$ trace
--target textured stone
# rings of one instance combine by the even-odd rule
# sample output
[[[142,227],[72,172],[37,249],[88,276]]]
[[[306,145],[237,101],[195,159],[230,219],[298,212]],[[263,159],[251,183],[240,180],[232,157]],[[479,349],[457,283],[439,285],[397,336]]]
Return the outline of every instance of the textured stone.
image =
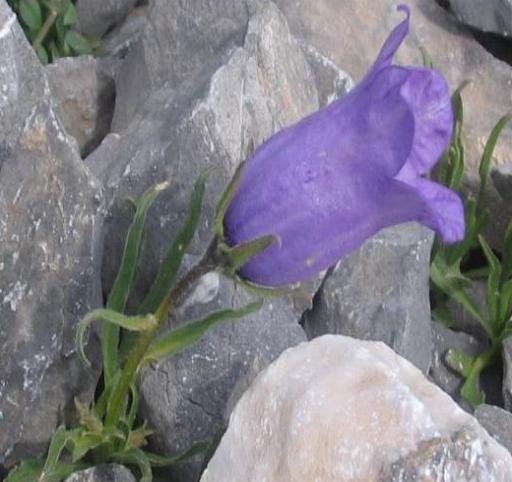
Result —
[[[451,9],[462,22],[484,32],[490,32],[509,37],[512,33],[512,0],[450,0],[450,5]]]
[[[305,328],[309,338],[328,333],[342,334],[362,339],[383,341],[426,373],[429,366],[432,350],[431,320],[429,300],[429,260],[433,236],[430,230],[416,224],[407,224],[384,230],[366,242],[359,250],[343,259],[325,279],[320,291],[316,295],[313,309],[305,315]]]
[[[90,396],[95,384],[95,374],[85,369],[74,353],[75,327],[82,316],[101,302],[99,271],[102,192],[99,185],[82,163],[76,143],[66,134],[55,112],[46,75],[7,4],[0,1],[0,129],[2,136],[0,152],[0,463],[7,465],[21,457],[37,455],[46,449],[50,437],[62,415],[75,396]]]
[[[452,15],[445,11],[433,0],[411,0],[406,3],[412,8],[411,32],[397,54],[398,63],[421,65],[422,61],[419,46],[427,49],[435,65],[447,78],[453,90],[467,80],[472,81],[463,91],[465,106],[464,112],[467,173],[467,183],[476,190],[478,174],[477,165],[490,132],[500,117],[512,110],[512,99],[509,92],[512,81],[512,71],[510,66],[491,56]],[[392,28],[398,24],[403,14],[397,13],[396,7],[399,2],[395,0],[345,2],[333,0],[295,0],[275,0],[285,14],[292,30],[302,44],[307,44],[342,68],[357,81],[361,79],[375,59],[380,47]],[[499,247],[508,220],[512,215],[512,204],[510,200],[512,189],[512,130],[507,128],[496,148],[492,180],[489,187],[488,203],[492,208],[492,222],[488,234],[493,243]],[[497,185],[500,179],[502,186]]]
[[[102,465],[77,472],[67,478],[65,482],[135,482],[136,480],[130,471],[126,468],[119,465],[112,464],[110,465]]]
[[[497,406],[482,404],[475,411],[474,415],[480,423],[489,433],[494,438],[502,445],[508,449],[512,454],[512,413],[509,412]]]
[[[113,128],[116,133],[126,128],[134,115],[151,93],[166,85],[171,88],[176,88],[186,79],[199,71],[211,72],[221,65],[223,54],[235,47],[243,44],[249,18],[249,4],[254,0],[194,0],[184,2],[180,0],[154,0],[150,5],[147,25],[142,34],[133,44],[119,75],[117,84],[118,100],[114,117]]]
[[[79,145],[82,156],[84,157],[97,147],[103,138],[109,131],[112,118],[115,100],[115,88],[113,78],[108,75],[100,60],[90,56],[81,56],[74,58],[62,58],[46,67],[52,93],[56,101],[58,113],[68,133],[75,138]]]
[[[504,367],[503,386],[503,394],[504,404],[506,409],[512,412],[512,338],[510,337],[504,341],[502,354],[503,358]]]
[[[200,482],[253,482],[264,480],[271,482],[308,482],[316,480],[331,482],[447,481],[508,482],[512,480],[512,458],[506,449],[493,440],[474,418],[462,410],[443,392],[425,379],[421,372],[382,343],[361,341],[341,336],[327,335],[288,350],[260,374],[239,402],[231,416],[229,427],[202,477]]]
[[[127,16],[130,11],[136,4],[140,0],[77,0],[76,7],[79,19],[79,26],[81,31],[90,35],[101,36],[111,27]]]
[[[469,355],[476,355],[485,350],[486,345],[472,336],[466,333],[454,331],[445,327],[439,323],[433,321],[433,348],[432,359],[429,371],[429,375],[433,382],[435,383],[459,403],[461,403],[460,390],[463,380],[461,376],[456,372],[449,368],[445,362],[446,355],[449,349],[454,349],[459,350]]]

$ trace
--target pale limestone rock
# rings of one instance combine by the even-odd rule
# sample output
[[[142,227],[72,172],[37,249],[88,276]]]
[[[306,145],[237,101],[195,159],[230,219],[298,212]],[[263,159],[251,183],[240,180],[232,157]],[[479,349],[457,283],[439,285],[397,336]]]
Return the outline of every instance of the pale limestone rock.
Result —
[[[327,335],[288,350],[275,362],[262,372],[238,403],[231,416],[229,427],[200,482],[365,482],[415,481],[462,482],[512,482],[512,457],[505,449],[491,438],[472,416],[463,411],[443,392],[424,377],[420,371],[381,342],[362,341],[337,335]]]

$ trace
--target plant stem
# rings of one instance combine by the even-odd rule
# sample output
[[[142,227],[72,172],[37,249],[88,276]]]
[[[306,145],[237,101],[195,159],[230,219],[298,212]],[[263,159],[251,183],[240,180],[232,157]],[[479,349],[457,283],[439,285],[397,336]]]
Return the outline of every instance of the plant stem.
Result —
[[[49,14],[42,26],[41,29],[34,40],[32,44],[34,50],[37,50],[41,45],[44,40],[48,34],[49,31],[55,22],[58,15],[57,11],[52,9]]]
[[[107,427],[112,427],[117,424],[122,413],[123,407],[131,385],[135,380],[141,361],[158,334],[163,324],[168,318],[171,309],[176,308],[182,303],[190,292],[197,280],[205,274],[214,270],[218,267],[215,257],[216,247],[216,239],[211,244],[201,261],[190,270],[176,285],[170,292],[168,296],[163,300],[155,313],[158,323],[152,328],[142,333],[139,337],[135,345],[129,354],[125,365],[118,382],[114,388],[108,403],[107,412],[105,423]]]

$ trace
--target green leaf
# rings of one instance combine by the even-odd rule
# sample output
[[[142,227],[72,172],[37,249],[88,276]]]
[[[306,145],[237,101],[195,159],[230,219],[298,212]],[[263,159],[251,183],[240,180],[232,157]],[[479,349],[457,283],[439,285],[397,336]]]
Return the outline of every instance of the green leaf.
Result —
[[[120,312],[124,312],[127,300],[134,281],[143,238],[144,228],[148,211],[151,206],[161,192],[168,187],[169,183],[165,182],[151,187],[143,194],[138,202],[135,214],[127,236],[120,268],[107,301],[107,308]],[[104,326],[102,344],[103,362],[105,385],[109,386],[118,368],[119,327],[113,324]]]
[[[478,209],[481,206],[485,192],[486,185],[490,170],[490,167],[493,154],[495,148],[500,135],[503,129],[510,120],[510,115],[506,115],[500,119],[493,129],[488,139],[479,165],[480,183],[480,187],[477,202]]]
[[[490,325],[493,329],[493,333],[496,337],[499,333],[499,329],[500,321],[499,317],[500,309],[500,289],[501,269],[501,265],[499,260],[494,253],[483,237],[479,234],[479,241],[489,266],[490,271],[487,281],[487,301]]]
[[[188,449],[182,453],[174,456],[163,456],[145,451],[145,455],[153,467],[163,467],[170,466],[198,455],[206,453],[210,446],[210,442],[205,441],[201,441],[195,443]]]
[[[174,240],[167,253],[155,280],[147,296],[138,311],[141,313],[153,313],[170,291],[174,284],[185,253],[189,246],[199,225],[205,189],[206,180],[210,170],[206,170],[197,180],[191,197],[189,211],[184,225]]]
[[[422,57],[422,62],[424,67],[431,69],[433,68],[433,62],[427,50],[422,46],[420,46],[420,50]]]
[[[501,289],[500,298],[500,320],[502,324],[506,324],[510,320],[512,316],[512,278],[504,283]],[[504,329],[503,325],[500,329]]]
[[[252,258],[256,255],[275,243],[279,243],[279,238],[273,235],[266,235],[251,241],[232,247],[230,247],[223,243],[219,243],[219,247],[220,255],[223,259],[223,266],[225,266],[230,274],[234,273],[238,270]]]
[[[138,316],[129,316],[110,309],[97,309],[88,313],[80,322],[77,328],[76,341],[77,350],[86,364],[90,367],[90,363],[85,354],[83,345],[85,332],[88,326],[95,321],[102,321],[132,331],[142,331],[153,328],[157,323],[157,319],[151,314]]]
[[[37,55],[41,63],[44,65],[48,64],[49,60],[48,55],[46,50],[42,45],[38,45],[35,49]]]
[[[476,357],[468,355],[461,351],[453,349],[449,349],[445,357],[445,361],[447,365],[462,376],[467,377],[470,375],[473,365],[475,361]]]
[[[216,207],[216,211],[214,221],[215,232],[219,239],[224,240],[224,216],[240,184],[245,165],[245,161],[240,163],[225,191],[223,193]]]
[[[138,387],[136,383],[135,383],[130,386],[131,391],[131,395],[130,406],[129,411],[127,417],[127,427],[131,430],[135,422],[138,413],[139,403],[139,392]]]
[[[66,431],[65,427],[61,424],[53,435],[49,448],[47,456],[39,481],[44,482],[51,480],[49,477],[55,472],[59,464],[59,460],[65,447],[71,436],[70,432]]]
[[[512,219],[508,225],[505,233],[503,250],[502,269],[502,282],[504,282],[510,278],[512,274]]]
[[[148,350],[144,358],[145,362],[162,359],[179,353],[199,340],[209,329],[222,322],[241,318],[261,308],[263,301],[260,301],[249,304],[240,309],[229,309],[220,311],[213,313],[202,319],[191,321],[182,326],[175,329],[155,341]]]
[[[38,481],[43,469],[44,463],[41,459],[30,459],[21,462],[18,466],[11,470],[4,482],[19,482]]]
[[[78,20],[77,12],[75,7],[72,2],[68,2],[66,9],[63,16],[63,25],[67,27],[68,27],[72,26],[76,24]]]
[[[152,482],[152,471],[151,464],[146,454],[140,449],[132,449],[132,450],[125,452],[118,453],[113,456],[113,459],[123,464],[130,464],[137,465],[141,473],[141,477],[139,482]]]
[[[72,461],[75,462],[82,459],[90,450],[94,449],[107,442],[110,439],[102,432],[92,432],[77,430],[73,436],[71,440],[73,446],[72,453]]]
[[[19,6],[19,14],[22,20],[32,33],[36,33],[41,29],[43,21],[41,8],[37,0],[21,0]]]
[[[466,401],[470,404],[472,408],[476,408],[479,405],[485,402],[485,396],[484,392],[480,389],[479,384],[479,373],[467,377],[463,385],[461,390],[461,394]]]
[[[65,35],[65,44],[69,45],[74,52],[78,54],[92,54],[93,50],[87,38],[81,34],[73,30],[69,30]]]

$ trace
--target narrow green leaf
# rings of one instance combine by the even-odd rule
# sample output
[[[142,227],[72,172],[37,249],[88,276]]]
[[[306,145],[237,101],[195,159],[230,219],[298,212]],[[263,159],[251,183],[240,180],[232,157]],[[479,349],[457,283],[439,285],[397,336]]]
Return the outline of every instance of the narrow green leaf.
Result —
[[[214,224],[216,234],[221,240],[224,239],[224,217],[231,201],[235,195],[241,181],[242,175],[245,165],[245,160],[239,165],[226,189],[223,193],[216,207],[215,219]]]
[[[155,280],[147,296],[138,311],[141,313],[153,313],[167,295],[174,284],[185,253],[191,242],[198,227],[200,219],[205,191],[206,180],[210,170],[206,170],[197,180],[191,197],[189,211],[184,225],[174,240],[167,253]]]
[[[135,383],[130,386],[131,394],[130,407],[127,416],[127,423],[129,430],[131,430],[135,422],[138,413],[139,403],[139,392],[138,387],[136,383]]]
[[[227,269],[231,274],[237,271],[252,258],[269,247],[270,246],[275,243],[279,244],[279,238],[273,235],[266,235],[243,244],[232,247],[230,247],[222,243],[219,244],[219,249],[222,255],[226,259],[224,262]]]
[[[504,329],[504,325],[511,319],[512,315],[512,279],[510,279],[504,283],[501,289],[500,296],[500,313],[501,329],[500,331]]]
[[[210,446],[210,442],[204,441],[194,443],[190,448],[180,454],[173,456],[163,456],[145,451],[145,455],[153,467],[161,467],[170,466],[183,461],[200,454],[205,454]]]
[[[235,273],[234,275],[227,273],[223,273],[228,277],[232,279],[236,284],[241,286],[247,291],[261,297],[279,297],[289,295],[295,295],[299,297],[309,296],[304,291],[299,288],[294,288],[293,286],[281,288],[270,288],[252,283],[248,281],[243,279]]]
[[[77,12],[75,7],[73,3],[69,2],[63,16],[63,25],[67,27],[70,27],[76,24],[78,20]]]
[[[500,306],[500,289],[501,269],[501,265],[499,260],[494,253],[483,237],[479,234],[479,241],[489,266],[490,271],[487,281],[487,304],[488,308],[490,325],[493,329],[493,332],[495,336],[499,335],[499,328],[500,322],[499,318]]]
[[[156,318],[152,314],[137,316],[128,316],[110,309],[97,309],[88,313],[80,322],[77,328],[76,337],[76,344],[77,350],[86,364],[90,367],[90,363],[85,354],[84,349],[84,336],[87,328],[93,321],[101,321],[132,331],[143,331],[151,328],[155,326],[157,322]]]
[[[4,482],[19,482],[38,481],[43,469],[44,463],[41,459],[30,459],[21,462],[18,466],[11,470]]]
[[[87,38],[78,32],[72,30],[68,30],[65,35],[65,43],[70,46],[73,51],[78,54],[92,54],[93,50]]]
[[[499,137],[503,129],[510,120],[510,115],[506,115],[500,119],[493,129],[486,143],[479,167],[480,181],[480,187],[476,205],[480,208],[485,192],[487,181],[489,175],[492,157]]]
[[[449,349],[445,357],[445,361],[448,366],[461,375],[465,377],[469,376],[472,368],[475,361],[476,357],[468,355],[463,352],[459,350],[453,349]]]
[[[154,342],[148,350],[144,358],[145,362],[156,360],[175,355],[198,341],[209,329],[222,322],[241,318],[261,308],[263,301],[260,301],[249,304],[240,309],[229,309],[220,311],[213,313],[202,319],[191,321],[163,336]]]
[[[89,451],[94,449],[107,442],[108,442],[109,438],[107,435],[102,432],[99,433],[95,432],[81,431],[77,431],[73,437],[71,441],[73,446],[72,453],[72,461],[75,462],[82,459]]]
[[[420,50],[422,57],[422,62],[424,67],[432,69],[433,67],[433,62],[427,50],[422,46],[420,46]]]
[[[476,408],[479,405],[485,402],[485,396],[484,392],[480,389],[479,384],[479,373],[470,376],[466,379],[462,387],[461,392],[462,397],[470,404],[472,408]]]
[[[512,275],[512,219],[508,225],[505,233],[503,250],[502,269],[502,283],[508,280]]]
[[[118,453],[113,456],[113,459],[123,464],[130,464],[138,466],[141,473],[141,477],[138,482],[152,482],[152,471],[151,464],[148,458],[145,453],[140,449],[132,449],[132,450],[125,452]]]
[[[33,33],[39,32],[42,26],[43,21],[41,8],[37,0],[21,0],[19,6],[19,14],[23,22],[29,29]]]
[[[48,451],[47,457],[44,465],[43,470],[39,479],[41,482],[47,480],[46,476],[51,474],[54,471],[58,464],[63,451],[71,435],[70,432],[66,431],[65,426],[61,425],[57,429],[53,435]]]
[[[46,49],[41,45],[39,45],[35,47],[35,49],[36,53],[40,61],[43,65],[47,65],[49,61],[48,55]]]
[[[148,211],[151,206],[161,192],[168,187],[169,183],[165,182],[151,187],[143,194],[137,203],[137,208],[127,236],[120,268],[107,301],[107,308],[120,312],[124,312],[127,300],[135,278],[136,270],[143,238],[144,228]],[[113,324],[104,326],[102,345],[104,377],[106,386],[110,385],[119,365],[118,357],[119,341],[119,327]]]

